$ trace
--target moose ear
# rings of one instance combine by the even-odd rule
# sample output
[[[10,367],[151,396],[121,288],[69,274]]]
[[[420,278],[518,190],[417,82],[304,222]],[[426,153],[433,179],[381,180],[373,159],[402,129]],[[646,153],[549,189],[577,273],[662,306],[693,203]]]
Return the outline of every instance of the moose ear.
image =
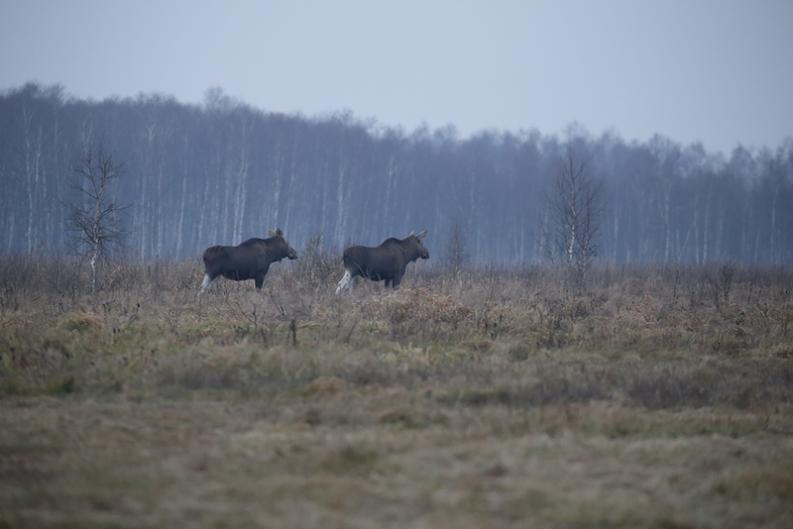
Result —
[[[281,229],[279,228],[274,229],[276,230],[271,230],[269,231],[269,235],[272,237],[283,237],[283,233]]]
[[[427,230],[425,229],[416,235],[416,237],[420,240],[424,239],[425,238],[427,234]]]

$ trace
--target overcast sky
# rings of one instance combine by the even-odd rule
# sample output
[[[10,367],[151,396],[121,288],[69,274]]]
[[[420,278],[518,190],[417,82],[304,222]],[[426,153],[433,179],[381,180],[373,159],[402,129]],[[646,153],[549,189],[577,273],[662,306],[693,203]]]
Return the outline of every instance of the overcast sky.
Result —
[[[574,120],[596,134],[613,128],[627,139],[645,140],[657,132],[682,142],[702,141],[706,148],[728,152],[738,144],[777,147],[785,136],[793,136],[793,0],[519,1],[440,1],[436,0],[348,1],[227,1],[0,0],[0,90],[15,87],[27,81],[62,84],[70,94],[97,99],[154,92],[171,94],[183,102],[201,102],[208,87],[220,86],[230,95],[266,110],[316,115],[349,108],[356,116],[411,129],[425,121],[431,128],[454,124],[462,137],[484,128],[510,130],[536,128],[545,133],[559,133]]]

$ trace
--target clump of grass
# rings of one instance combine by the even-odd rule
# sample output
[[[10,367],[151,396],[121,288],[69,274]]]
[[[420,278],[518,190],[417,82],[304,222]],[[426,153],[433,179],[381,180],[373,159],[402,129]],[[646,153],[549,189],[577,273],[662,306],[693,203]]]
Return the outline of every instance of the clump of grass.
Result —
[[[60,321],[60,327],[65,330],[79,332],[95,332],[101,330],[103,326],[103,323],[100,317],[95,313],[83,311],[77,311],[66,314]]]
[[[788,469],[793,462],[789,460],[776,466],[746,467],[726,472],[714,485],[714,491],[718,494],[726,496],[734,500],[759,499],[772,498],[784,502],[789,506],[793,501],[793,476]]]
[[[468,388],[461,390],[452,390],[438,397],[440,401],[449,404],[460,404],[470,406],[502,405],[512,407],[530,407],[539,406],[562,402],[569,403],[588,402],[594,400],[606,399],[610,396],[608,388],[594,379],[571,382],[564,378],[559,377],[542,380],[530,385],[511,387],[481,388]]]
[[[378,422],[381,424],[408,429],[421,429],[438,422],[442,423],[444,419],[436,417],[432,417],[419,410],[413,410],[405,408],[395,408],[383,412],[378,418]]]
[[[345,390],[347,386],[347,382],[343,379],[336,376],[331,376],[321,375],[310,382],[306,387],[306,392],[309,394],[322,395],[331,395],[336,394]]]
[[[342,475],[351,474],[364,475],[370,473],[376,465],[379,457],[377,452],[369,447],[351,444],[349,444],[333,451],[323,459],[321,466],[325,471],[335,475]]]
[[[507,354],[510,360],[517,362],[524,361],[528,359],[532,352],[531,348],[524,343],[517,343],[512,345],[507,349]]]
[[[397,294],[376,299],[370,303],[371,310],[389,324],[391,337],[422,337],[426,339],[441,338],[460,333],[464,331],[463,327],[471,325],[474,311],[448,295],[443,295],[426,288],[401,289]]]

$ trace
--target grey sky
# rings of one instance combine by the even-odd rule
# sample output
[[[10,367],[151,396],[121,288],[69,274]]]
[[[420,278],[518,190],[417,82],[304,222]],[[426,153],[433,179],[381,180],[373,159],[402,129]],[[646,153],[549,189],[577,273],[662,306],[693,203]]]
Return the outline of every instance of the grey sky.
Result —
[[[222,1],[0,0],[0,90],[31,81],[62,84],[72,94],[97,98],[153,92],[171,94],[186,102],[201,102],[207,87],[219,86],[232,96],[266,110],[314,115],[348,108],[360,117],[411,129],[424,121],[432,127],[454,124],[463,136],[484,128],[515,130],[535,127],[546,133],[558,133],[575,120],[596,134],[613,128],[626,138],[645,140],[657,131],[681,142],[702,141],[707,148],[729,152],[736,144],[777,146],[785,136],[793,136],[793,0],[706,0],[538,2],[485,0],[479,1]]]

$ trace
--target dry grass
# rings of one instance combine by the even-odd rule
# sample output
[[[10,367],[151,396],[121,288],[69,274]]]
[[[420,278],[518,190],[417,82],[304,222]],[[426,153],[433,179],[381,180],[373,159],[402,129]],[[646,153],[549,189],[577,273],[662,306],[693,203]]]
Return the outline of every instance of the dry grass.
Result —
[[[118,266],[106,271],[103,290],[88,297],[85,274],[74,263],[0,260],[0,527],[666,527],[793,527],[793,307],[791,271],[715,267],[703,269],[603,268],[594,272],[584,292],[568,293],[561,275],[547,268],[440,273],[424,267],[413,268],[397,293],[366,283],[346,297],[332,295],[339,269],[319,254],[309,263],[274,266],[262,293],[249,284],[222,283],[200,300],[195,295],[201,272],[194,264]]]

